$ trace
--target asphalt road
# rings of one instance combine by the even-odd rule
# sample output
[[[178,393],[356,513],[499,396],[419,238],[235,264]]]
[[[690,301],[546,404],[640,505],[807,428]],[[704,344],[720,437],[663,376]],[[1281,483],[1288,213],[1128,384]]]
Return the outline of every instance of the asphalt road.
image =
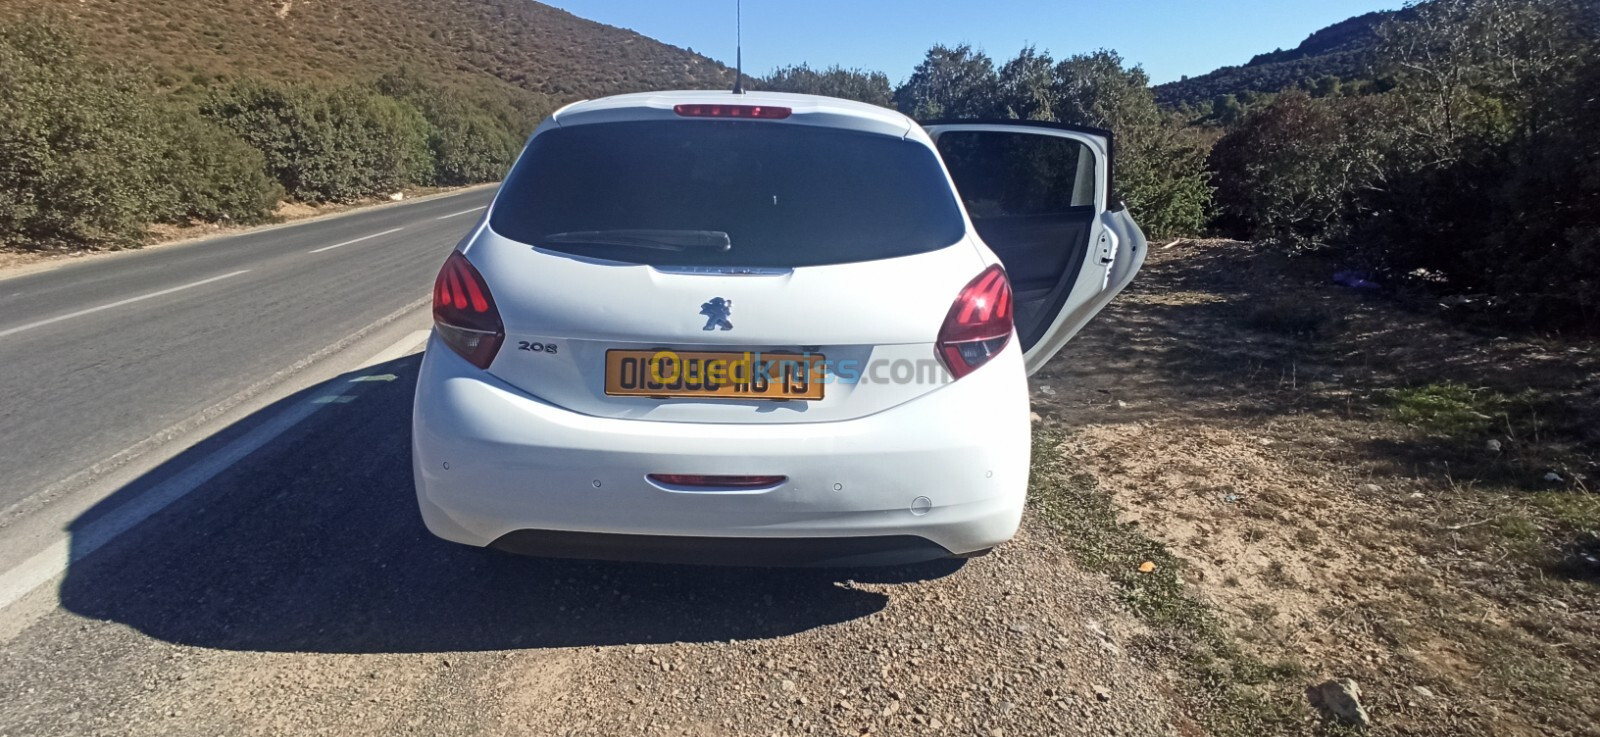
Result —
[[[0,510],[10,509],[93,465],[240,392],[391,313],[426,298],[440,263],[493,195],[491,189],[373,209],[335,218],[83,262],[0,281]]]

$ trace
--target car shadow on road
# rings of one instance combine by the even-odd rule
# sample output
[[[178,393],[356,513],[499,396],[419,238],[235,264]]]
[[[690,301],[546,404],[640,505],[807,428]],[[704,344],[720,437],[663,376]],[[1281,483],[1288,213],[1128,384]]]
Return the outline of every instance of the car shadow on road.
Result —
[[[425,531],[415,505],[410,463],[409,430],[411,398],[420,358],[416,355],[359,371],[284,399],[208,439],[118,491],[72,523],[74,559],[60,588],[61,606],[79,615],[121,623],[164,641],[221,649],[353,653],[462,651],[770,638],[872,615],[886,606],[888,596],[853,583],[902,583],[946,576],[961,567],[957,561],[884,569],[839,570],[702,568],[518,558],[439,541]],[[85,549],[124,505],[161,492],[253,430],[308,401],[326,404],[317,413],[90,555]]]

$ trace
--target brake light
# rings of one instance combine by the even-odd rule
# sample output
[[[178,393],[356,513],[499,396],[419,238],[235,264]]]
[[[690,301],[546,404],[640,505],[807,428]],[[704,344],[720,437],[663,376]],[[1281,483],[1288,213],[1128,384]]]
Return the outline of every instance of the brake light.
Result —
[[[787,476],[775,475],[712,475],[690,474],[650,474],[646,477],[654,483],[671,486],[718,488],[753,489],[774,486],[787,480]]]
[[[504,339],[504,327],[488,287],[479,273],[461,252],[452,252],[440,271],[434,288],[433,309],[436,330],[443,342],[468,361],[481,369],[486,369],[493,360]]]
[[[1013,315],[1012,294],[1008,278],[999,264],[989,267],[964,287],[949,311],[937,338],[937,352],[946,367],[956,379],[964,377],[983,365],[1005,348],[1013,331]]]
[[[792,115],[792,109],[785,107],[741,105],[701,104],[681,104],[674,106],[675,114],[686,117],[708,117],[758,119],[784,119]]]

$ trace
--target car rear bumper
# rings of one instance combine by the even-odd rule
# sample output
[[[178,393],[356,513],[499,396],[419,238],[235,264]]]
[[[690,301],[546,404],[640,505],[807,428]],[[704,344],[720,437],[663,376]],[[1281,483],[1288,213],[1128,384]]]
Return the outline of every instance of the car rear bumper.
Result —
[[[489,545],[493,549],[516,554],[544,557],[707,565],[843,567],[910,564],[952,557],[952,552],[927,539],[912,535],[859,537],[761,538],[697,537],[665,535],[641,535],[540,530],[518,530],[506,534]]]
[[[1015,344],[975,374],[892,409],[854,420],[803,424],[721,424],[675,423],[591,417],[550,405],[477,370],[435,341],[430,344],[419,379],[413,422],[413,460],[419,505],[428,528],[439,537],[466,544],[551,556],[761,565],[898,563],[979,552],[1008,540],[1016,531],[1024,504],[1030,446],[1026,382]],[[686,491],[665,489],[645,480],[648,474],[782,475],[787,481],[759,491]]]

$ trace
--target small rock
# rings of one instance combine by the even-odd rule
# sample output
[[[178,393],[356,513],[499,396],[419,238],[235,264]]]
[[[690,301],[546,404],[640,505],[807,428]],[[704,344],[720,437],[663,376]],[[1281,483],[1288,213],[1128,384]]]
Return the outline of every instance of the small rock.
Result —
[[[900,702],[896,701],[891,701],[888,705],[883,708],[881,712],[881,716],[886,718],[894,715],[900,710],[901,706]]]
[[[797,688],[795,682],[791,680],[786,679],[781,682],[780,686],[783,691],[793,691]]]
[[[1413,690],[1420,695],[1429,698],[1434,698],[1435,694],[1428,688],[1424,686],[1419,685],[1413,686]]]
[[[1372,494],[1381,493],[1383,488],[1378,485],[1371,483],[1360,485],[1360,490],[1365,493]]]
[[[1097,699],[1102,702],[1107,702],[1111,700],[1111,694],[1108,689],[1098,685],[1092,686],[1092,690]]]
[[[1014,703],[1007,701],[1002,701],[997,706],[998,711],[1002,714],[1009,713],[1014,707]]]
[[[1547,472],[1543,477],[1544,482],[1559,483],[1565,480],[1560,474],[1553,472]]]
[[[1489,439],[1486,444],[1486,448],[1491,452],[1495,452],[1496,453],[1501,452],[1503,445],[1498,439]]]
[[[933,718],[929,723],[930,729],[937,730],[941,729],[944,726],[942,721],[937,718]]]
[[[997,727],[989,731],[989,737],[1003,737],[1004,733],[1002,728]]]
[[[1361,691],[1357,682],[1347,677],[1328,681],[1308,689],[1307,696],[1311,705],[1323,711],[1332,717],[1346,724],[1363,729],[1370,726],[1371,720],[1360,701]]]
[[[1035,412],[1030,412],[1030,423],[1036,424],[1042,422],[1043,418],[1039,413]]]
[[[388,196],[388,199],[392,201],[402,201],[405,197],[404,192],[396,192]]]

